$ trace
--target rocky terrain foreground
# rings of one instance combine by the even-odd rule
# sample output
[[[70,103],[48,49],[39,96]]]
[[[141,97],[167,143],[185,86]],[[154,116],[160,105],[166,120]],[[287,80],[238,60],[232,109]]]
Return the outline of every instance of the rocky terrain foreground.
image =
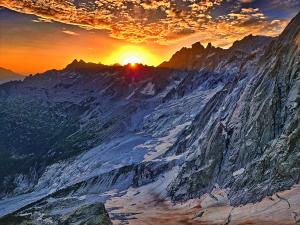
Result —
[[[162,63],[158,68],[138,65],[135,69],[128,66],[108,66],[75,60],[63,70],[53,70],[21,80],[0,85],[0,224],[154,224],[209,224],[300,224],[300,12],[278,38],[251,35],[234,43],[230,49],[215,48],[210,43],[206,48],[197,42],[190,48],[184,48],[174,54],[170,61]]]

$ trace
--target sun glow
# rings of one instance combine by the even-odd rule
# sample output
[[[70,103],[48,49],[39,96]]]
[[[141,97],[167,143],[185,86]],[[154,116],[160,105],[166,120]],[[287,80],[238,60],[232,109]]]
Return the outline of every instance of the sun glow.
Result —
[[[122,63],[122,65],[128,65],[126,64],[134,65],[140,63],[142,63],[142,61],[139,57],[135,56],[129,56],[129,57],[125,59]]]
[[[127,46],[123,46],[118,49],[113,53],[105,60],[105,64],[113,64],[118,63],[122,65],[126,65],[129,64],[133,67],[137,64],[158,65],[159,62],[157,58],[146,49],[142,47],[129,45]]]

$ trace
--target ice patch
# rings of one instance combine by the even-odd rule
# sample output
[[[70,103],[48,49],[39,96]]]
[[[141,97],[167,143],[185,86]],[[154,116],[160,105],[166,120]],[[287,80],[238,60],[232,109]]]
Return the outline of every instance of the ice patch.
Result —
[[[238,176],[244,173],[245,169],[243,168],[242,168],[238,170],[234,172],[233,171],[233,176]]]
[[[133,92],[127,96],[126,99],[127,100],[131,99],[134,94],[135,94],[136,90],[133,90],[135,91],[131,91]]]
[[[191,124],[191,122],[186,122],[186,123],[178,125],[175,128],[171,130],[167,136],[163,137],[158,139],[158,141],[153,143],[149,143],[148,145],[144,145],[145,148],[146,146],[149,150],[147,154],[144,159],[144,161],[151,161],[157,158],[167,152],[172,145],[174,144],[177,139],[178,134],[187,126]]]
[[[142,94],[147,95],[155,95],[155,88],[154,90],[155,85],[151,82],[149,82],[149,84],[148,82],[146,86],[141,92]]]

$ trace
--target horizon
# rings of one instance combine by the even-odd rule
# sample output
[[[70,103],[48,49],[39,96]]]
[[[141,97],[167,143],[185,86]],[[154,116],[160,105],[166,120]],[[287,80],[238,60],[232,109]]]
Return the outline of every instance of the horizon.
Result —
[[[297,0],[282,3],[276,0],[265,2],[251,0],[225,1],[221,0],[197,1],[184,1],[178,0],[171,3],[165,0],[157,1],[115,1],[107,2],[88,0],[84,3],[80,1],[72,2],[68,0],[64,2],[54,0],[52,5],[45,1],[40,1],[38,4],[31,0],[27,1],[3,0],[0,4],[0,28],[1,32],[0,43],[0,66],[24,75],[39,73],[53,68],[60,69],[76,58],[89,62],[111,65],[118,63],[123,64],[132,62],[146,64],[150,66],[156,66],[170,59],[173,54],[185,46],[189,46],[198,41],[205,45],[212,43],[215,47],[229,48],[233,42],[251,34],[274,37],[279,35],[291,19],[298,11],[300,4]]]
[[[193,44],[198,43],[199,43],[205,48],[207,48],[207,46],[211,43],[209,43],[205,46],[202,45],[203,44],[199,42],[195,42],[189,46],[183,46],[179,49],[174,52],[173,53],[169,58],[163,61],[156,65],[150,65],[146,63],[140,62],[133,63],[129,62],[125,63],[118,63],[118,62],[111,64],[107,64],[100,62],[86,61],[85,59],[77,58],[73,59],[62,68],[50,68],[47,70],[43,71],[39,71],[33,74],[21,74],[19,75],[27,76],[44,73],[50,70],[62,70],[68,66],[69,65],[75,62],[79,62],[81,61],[87,64],[90,63],[98,65],[109,66],[107,67],[112,67],[116,66],[125,67],[131,64],[135,64],[143,66],[154,67],[158,67],[163,63],[169,61],[174,54],[184,48],[191,49]],[[255,35],[249,34],[251,35],[248,35],[239,40],[234,41],[240,41],[249,36],[255,36],[272,37],[270,36],[259,35]],[[225,50],[229,49],[233,46],[234,42],[227,48],[217,47]],[[16,72],[8,68],[1,67],[1,65],[0,64],[0,68],[3,68],[14,72]],[[217,46],[211,45],[214,47],[216,47]]]
[[[25,74],[26,73],[20,73],[9,68],[4,67],[0,65],[0,68],[13,72],[25,77],[38,74],[42,74],[48,71],[53,70],[62,70],[66,68],[69,65],[76,61],[78,62],[82,61],[87,64],[89,63],[111,67],[117,66],[124,67],[128,66],[131,64],[135,64],[143,66],[154,67],[159,67],[162,63],[167,62],[169,61],[174,54],[184,48],[191,49],[193,44],[198,43],[200,43],[205,49],[210,43],[211,45],[211,42],[207,43],[205,47],[200,41],[197,41],[188,46],[183,46],[173,52],[170,57],[165,60],[160,62],[156,65],[150,65],[146,63],[141,62],[137,62],[131,63],[133,62],[121,63],[117,62],[110,64],[106,64],[101,62],[89,61],[86,60],[81,58],[75,58],[60,68],[49,68],[43,71],[37,71],[33,73],[29,73]],[[212,46],[216,48],[220,48],[224,50],[227,50],[231,48],[235,42],[240,41],[247,37],[252,36],[257,37],[261,36],[262,37],[266,37],[275,38],[280,35],[280,32],[277,36],[271,37],[273,36],[260,35],[256,35],[250,34],[245,36],[238,40],[236,40],[228,46],[226,47],[220,47],[212,45]]]

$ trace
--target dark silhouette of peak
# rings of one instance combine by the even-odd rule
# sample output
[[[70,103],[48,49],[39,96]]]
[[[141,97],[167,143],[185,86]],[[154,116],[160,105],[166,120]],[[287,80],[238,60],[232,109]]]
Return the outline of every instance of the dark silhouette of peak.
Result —
[[[192,49],[195,51],[201,52],[202,51],[205,49],[203,45],[202,46],[200,42],[195,42],[197,43],[192,44]]]
[[[190,61],[193,61],[193,59],[197,58],[204,54],[205,53],[205,49],[203,45],[202,46],[200,42],[195,42],[191,47],[191,48],[184,47],[182,48],[174,54],[168,62],[163,62],[159,67],[169,68],[182,69],[187,69],[187,65],[188,65]]]
[[[185,69],[192,70],[196,69],[197,65],[199,65],[199,62],[204,60],[205,59],[210,55],[222,55],[225,50],[218,48],[215,47],[210,43],[209,42],[206,48],[199,42],[197,42],[193,44],[191,48],[188,48],[184,47],[180,50],[174,54],[168,62],[164,62],[159,66],[162,67],[166,68]]]
[[[73,63],[71,63],[67,66],[75,66],[82,65],[86,64],[84,60],[80,59],[79,61],[76,59],[75,59],[71,62]]]
[[[85,70],[90,69],[94,69],[106,67],[103,64],[99,63],[100,64],[94,63],[88,62],[88,63],[81,59],[79,61],[76,59],[74,59],[70,64],[66,66],[65,70],[80,70],[84,69]]]
[[[119,63],[116,63],[111,66],[115,67],[121,67],[123,66]]]
[[[270,43],[273,39],[272,37],[262,36],[257,36],[249,35],[238,41],[235,41],[231,48],[227,50],[217,47],[213,46],[209,41],[205,49],[200,42],[194,43],[191,48],[183,47],[173,55],[169,61],[164,62],[159,66],[166,68],[185,69],[192,70],[204,67],[209,64],[213,65],[220,60],[225,56],[230,56],[230,54],[234,54],[235,51],[241,52],[244,54],[249,54],[254,51],[260,49],[265,49]]]
[[[242,39],[234,42],[231,48],[229,49],[236,51],[236,50],[245,52],[249,53],[258,49],[260,49],[268,45],[269,45],[273,38],[272,37],[264,36],[255,36],[251,34]]]
[[[207,45],[206,49],[210,49],[214,48],[210,42],[207,44]]]

